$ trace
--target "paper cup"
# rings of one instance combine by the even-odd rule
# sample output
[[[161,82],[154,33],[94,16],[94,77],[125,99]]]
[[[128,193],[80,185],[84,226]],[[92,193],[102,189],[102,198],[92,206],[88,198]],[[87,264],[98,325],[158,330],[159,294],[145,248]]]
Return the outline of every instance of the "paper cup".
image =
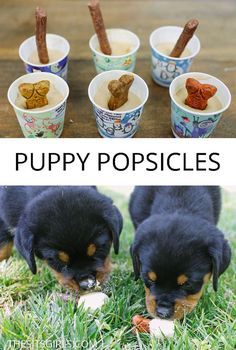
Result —
[[[163,43],[168,43],[172,42],[175,44],[179,37],[183,29],[184,28],[173,26],[165,26],[159,28],[152,32],[150,36],[151,55],[152,63],[152,67],[151,72],[153,80],[158,84],[167,88],[176,77],[189,71],[191,65],[194,57],[199,53],[200,49],[200,42],[198,38],[194,35],[187,45],[187,48],[191,51],[191,55],[187,57],[179,58],[174,58],[166,55],[157,50],[157,45]]]
[[[25,40],[20,46],[19,51],[19,55],[25,66],[26,73],[31,73],[40,71],[42,72],[46,72],[55,74],[61,77],[67,81],[68,61],[68,57],[70,49],[69,42],[64,38],[58,35],[52,34],[46,34],[46,38],[48,50],[49,52],[54,49],[62,52],[60,59],[50,63],[46,64],[35,64],[29,61],[29,59],[33,53],[38,51],[37,50],[35,36],[33,36]]]
[[[169,90],[171,99],[171,119],[172,131],[175,137],[184,138],[202,138],[209,137],[215,128],[219,121],[223,112],[229,107],[231,100],[231,95],[229,90],[223,82],[216,78],[208,74],[195,72],[191,72],[182,75],[174,79],[170,86]],[[197,111],[191,110],[179,104],[176,100],[175,96],[176,92],[180,89],[185,86],[186,80],[189,78],[194,78],[202,83],[207,84],[211,84],[217,87],[217,91],[216,95],[222,104],[222,108],[211,113],[202,111],[201,112]]]
[[[93,58],[95,66],[97,73],[100,73],[104,71],[117,70],[125,70],[131,72],[133,72],[135,68],[136,58],[137,52],[140,46],[140,40],[135,34],[128,30],[122,29],[107,29],[107,35],[110,42],[124,43],[128,43],[133,48],[129,53],[122,55],[106,55],[101,52],[97,51],[99,44],[96,33],[90,40],[89,45],[91,50],[93,54]]]
[[[51,138],[60,137],[63,130],[65,113],[66,109],[66,103],[69,93],[69,88],[67,84],[63,79],[56,75],[49,73],[32,73],[20,77],[12,83],[8,90],[8,98],[9,102],[13,107],[24,136],[30,138]],[[22,83],[34,83],[41,80],[49,80],[62,95],[63,99],[60,103],[50,108],[41,111],[32,109],[22,109],[15,105],[15,101],[18,94],[18,86]]]
[[[94,97],[97,91],[104,83],[104,82],[108,82],[114,79],[119,79],[124,73],[125,75],[127,71],[116,70],[112,71],[104,72],[95,77],[91,82],[89,86],[88,91],[89,98],[93,105],[96,121],[99,133],[102,137],[117,138],[124,138],[131,137],[137,132],[140,120],[144,105],[148,98],[149,93],[147,85],[144,80],[134,73],[129,73],[134,75],[134,81],[129,90],[136,94],[141,100],[141,104],[134,109],[120,112],[116,111],[111,111],[102,107],[98,105],[94,102]]]

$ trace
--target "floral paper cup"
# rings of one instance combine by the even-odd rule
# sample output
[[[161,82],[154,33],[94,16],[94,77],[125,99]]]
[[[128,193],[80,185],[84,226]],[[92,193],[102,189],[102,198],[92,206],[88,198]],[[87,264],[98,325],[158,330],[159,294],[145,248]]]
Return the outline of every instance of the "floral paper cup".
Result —
[[[68,57],[70,49],[70,45],[66,39],[58,35],[52,34],[47,34],[46,37],[47,45],[49,53],[49,57],[52,56],[52,62],[45,64],[40,63],[37,57],[37,50],[35,36],[33,36],[25,40],[21,45],[19,49],[19,55],[23,62],[24,62],[26,73],[40,72],[46,72],[55,74],[61,77],[66,80],[67,79],[68,63]],[[33,56],[36,56],[33,61]]]
[[[169,90],[171,99],[171,119],[172,131],[175,137],[184,138],[202,138],[209,137],[220,120],[222,113],[229,107],[231,100],[231,95],[229,90],[223,82],[212,76],[204,73],[191,72],[182,75],[174,79],[170,86]],[[185,86],[186,80],[189,78],[194,78],[201,82],[201,83],[214,85],[217,89],[216,96],[221,106],[221,107],[212,112],[195,110],[185,105],[180,104],[178,99],[176,97],[176,93]]]
[[[56,75],[49,73],[33,73],[22,76],[13,82],[9,88],[8,93],[8,99],[10,103],[13,107],[24,136],[28,138],[51,138],[60,137],[63,130],[65,113],[66,109],[66,103],[69,93],[69,88],[66,82],[61,78]],[[49,80],[51,84],[53,84],[62,97],[61,101],[54,106],[44,109],[41,112],[40,109],[35,110],[33,109],[25,109],[21,108],[16,105],[16,101],[18,94],[18,88],[21,83],[35,83],[41,80]]]
[[[99,51],[99,44],[96,33],[90,40],[89,45],[91,50],[93,54],[93,58],[95,66],[97,73],[100,73],[104,71],[117,70],[127,70],[125,71],[133,72],[135,68],[136,58],[137,52],[140,46],[140,41],[138,37],[133,33],[127,30],[123,29],[109,29],[106,31],[110,44],[118,44],[122,45],[127,44],[130,49],[128,53],[119,55],[106,55]]]
[[[155,82],[161,86],[168,87],[174,78],[189,71],[191,65],[194,57],[199,53],[200,49],[200,42],[198,38],[194,35],[187,45],[186,49],[189,50],[189,55],[185,57],[175,58],[164,54],[160,52],[157,48],[157,46],[162,44],[169,43],[173,43],[173,48],[177,41],[183,29],[184,28],[173,26],[165,26],[159,28],[152,32],[150,36],[151,55],[152,63],[152,77]]]
[[[130,88],[129,92],[131,92],[137,96],[140,100],[140,104],[134,108],[129,110],[123,111],[112,111],[103,107],[99,106],[94,100],[95,96],[97,92],[102,86],[110,81],[115,79],[119,79],[123,74],[127,74],[126,71],[115,70],[115,71],[104,72],[96,76],[91,82],[89,86],[88,91],[89,98],[93,105],[96,121],[99,133],[102,137],[117,138],[124,138],[131,137],[137,132],[143,108],[148,98],[149,93],[147,85],[137,74],[131,73],[134,77],[134,81]]]

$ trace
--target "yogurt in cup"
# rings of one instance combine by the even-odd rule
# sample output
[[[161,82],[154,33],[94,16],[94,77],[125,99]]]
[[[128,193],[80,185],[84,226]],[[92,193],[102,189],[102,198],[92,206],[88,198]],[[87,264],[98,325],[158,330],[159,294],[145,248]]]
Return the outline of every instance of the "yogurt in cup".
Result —
[[[137,52],[140,46],[140,42],[139,38],[135,34],[128,30],[122,29],[106,29],[107,34],[112,50],[115,53],[111,55],[106,55],[101,52],[100,49],[99,43],[97,38],[97,34],[94,34],[89,41],[89,45],[91,50],[93,54],[93,58],[95,66],[97,73],[100,73],[104,71],[117,70],[125,70],[131,72],[133,72],[135,68]]]
[[[125,110],[125,104],[123,110],[119,110],[110,111],[107,106],[102,106],[95,102],[98,91],[104,93],[108,97],[109,93],[107,86],[110,81],[119,79],[122,75],[127,74],[127,71],[115,70],[101,73],[94,78],[89,85],[88,92],[89,98],[92,103],[95,117],[99,133],[102,137],[117,138],[123,138],[132,137],[137,132],[143,108],[148,98],[149,92],[147,85],[144,80],[134,73],[129,73],[134,76],[134,80],[129,90],[129,93],[138,98],[139,103],[134,108]],[[102,91],[106,89],[108,91]],[[108,102],[109,97],[106,101]]]
[[[190,72],[192,73],[187,73],[175,78],[171,84],[169,90],[171,101],[171,121],[172,131],[175,137],[182,138],[204,138],[210,136],[219,122],[223,112],[228,109],[231,101],[231,95],[229,90],[223,82],[212,76],[204,73],[196,72]],[[208,107],[202,111],[195,109],[185,105],[185,97],[181,100],[178,93],[185,87],[186,79],[191,78],[197,79],[201,83],[214,85],[217,89],[216,93],[212,98],[208,100]],[[187,90],[186,92],[186,98],[187,96]],[[216,101],[213,101],[214,97]]]
[[[25,66],[26,73],[40,72],[46,72],[55,74],[67,80],[68,62],[68,57],[70,49],[69,43],[66,39],[61,36],[53,34],[47,34],[46,39],[49,56],[49,59],[51,56],[51,61],[46,64],[41,64],[38,58],[37,51],[35,36],[33,36],[25,40],[20,46],[19,51],[19,55]]]
[[[14,81],[8,89],[8,99],[14,110],[23,133],[26,138],[53,138],[60,137],[63,130],[67,99],[69,94],[69,88],[66,82],[58,76],[51,73],[30,73],[22,76]],[[16,102],[19,92],[18,88],[21,83],[35,83],[42,80],[49,80],[51,87],[55,87],[56,91],[60,94],[60,97],[57,104],[48,107],[46,106],[42,108],[32,109],[25,109],[17,105]],[[48,101],[50,102],[48,93]]]
[[[150,36],[151,55],[152,65],[151,72],[153,80],[159,85],[166,87],[169,86],[173,79],[180,75],[188,72],[195,56],[199,53],[200,49],[200,41],[195,34],[188,43],[185,49],[187,52],[187,54],[183,54],[183,57],[177,58],[171,57],[164,53],[160,51],[160,47],[165,44],[172,43],[173,47],[170,48],[170,53],[178,39],[183,29],[182,27],[172,26],[165,26],[157,29],[152,32]]]

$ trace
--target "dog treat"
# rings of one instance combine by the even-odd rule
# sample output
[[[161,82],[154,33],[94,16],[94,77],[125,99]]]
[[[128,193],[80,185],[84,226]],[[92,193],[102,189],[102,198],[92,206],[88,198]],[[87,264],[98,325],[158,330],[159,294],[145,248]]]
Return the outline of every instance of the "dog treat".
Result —
[[[94,292],[92,293],[91,293],[83,295],[79,298],[78,305],[78,306],[83,305],[84,309],[89,309],[93,311],[102,308],[102,307],[109,299],[107,295],[101,292]]]
[[[88,4],[88,5],[93,22],[95,31],[97,35],[100,46],[102,52],[107,55],[111,55],[113,53],[112,52],[107,36],[103,19],[102,14],[100,7],[99,0],[90,0]]]
[[[185,101],[185,104],[192,108],[201,110],[205,110],[207,106],[207,100],[214,96],[217,91],[216,87],[210,84],[203,84],[201,83],[197,80],[193,78],[188,78],[186,82],[186,87],[188,94],[188,96]]]
[[[164,320],[156,318],[151,320],[143,317],[139,315],[135,315],[132,320],[132,324],[133,324],[135,328],[134,329],[141,333],[149,333],[153,336],[158,338],[162,338],[163,336],[168,337],[173,337],[174,333],[174,322],[170,320]]]
[[[134,76],[125,74],[120,77],[119,80],[112,80],[108,85],[108,90],[110,91],[111,95],[110,100],[109,98],[108,106],[110,110],[115,110],[123,105],[128,101],[128,97],[129,89],[131,86],[134,80]]]
[[[170,54],[171,57],[176,57],[176,58],[180,57],[184,50],[186,46],[190,40],[193,36],[199,24],[198,20],[196,19],[190,19],[186,24],[174,48]]]
[[[134,326],[134,330],[136,330],[140,333],[149,333],[150,331],[149,325],[150,323],[150,319],[147,319],[139,315],[135,315],[132,319],[132,323]]]
[[[49,91],[50,86],[50,82],[47,80],[43,80],[36,83],[24,83],[20,84],[18,88],[20,93],[26,100],[26,107],[27,109],[31,109],[43,107],[43,106],[48,105],[48,100],[46,96]]]
[[[46,41],[46,34],[47,16],[45,10],[39,7],[37,7],[35,12],[36,24],[36,43],[39,59],[42,64],[46,64],[49,62],[49,58],[48,53]]]
[[[168,337],[173,337],[174,335],[174,321],[155,318],[156,319],[151,320],[149,324],[150,334],[155,337],[159,338]]]

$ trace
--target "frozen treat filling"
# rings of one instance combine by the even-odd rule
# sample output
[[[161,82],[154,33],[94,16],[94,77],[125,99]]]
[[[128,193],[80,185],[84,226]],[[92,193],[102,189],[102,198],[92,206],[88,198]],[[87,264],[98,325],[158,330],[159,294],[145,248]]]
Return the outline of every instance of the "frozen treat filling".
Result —
[[[170,56],[170,54],[175,44],[174,42],[162,42],[164,43],[159,43],[156,45],[156,49],[161,53],[167,56]],[[187,57],[192,55],[192,54],[191,50],[187,47],[186,46],[182,54],[181,55],[182,58]]]
[[[124,55],[130,53],[133,49],[134,48],[133,45],[127,42],[112,42],[111,40],[110,44],[112,52],[111,56],[117,56]],[[99,52],[102,52],[100,48],[100,46],[99,46],[95,49]]]
[[[210,113],[220,111],[218,110],[222,109],[222,105],[217,95],[215,95],[207,101],[207,107],[203,110],[198,109],[189,107],[185,102],[188,95],[186,88],[184,86],[178,90],[175,94],[175,101],[183,107],[191,111],[196,112],[201,112]]]
[[[105,109],[109,109],[108,107],[108,103],[111,96],[111,94],[108,89],[108,87],[109,81],[105,81],[99,87],[94,97],[94,102],[100,107]],[[128,96],[128,101],[122,105],[122,106],[116,109],[115,110],[115,111],[120,112],[134,109],[135,108],[140,105],[142,101],[141,100],[136,94],[131,91],[129,91]]]
[[[48,49],[49,59],[49,64],[53,62],[58,61],[63,57],[63,52],[56,50]],[[38,54],[39,53],[36,50],[28,57],[28,61],[32,64],[40,65],[42,64],[39,59]]]

